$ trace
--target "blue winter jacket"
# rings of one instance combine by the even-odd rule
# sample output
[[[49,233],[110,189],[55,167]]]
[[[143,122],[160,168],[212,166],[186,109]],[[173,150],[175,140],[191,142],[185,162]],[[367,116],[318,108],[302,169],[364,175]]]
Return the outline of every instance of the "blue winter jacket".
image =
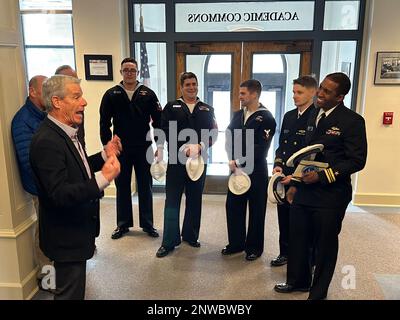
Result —
[[[47,114],[36,107],[28,97],[25,103],[15,115],[12,121],[11,132],[12,130],[12,136],[16,152],[19,169],[23,187],[28,192],[33,195],[38,195],[37,188],[34,182],[29,159],[29,150],[32,137],[46,116]]]

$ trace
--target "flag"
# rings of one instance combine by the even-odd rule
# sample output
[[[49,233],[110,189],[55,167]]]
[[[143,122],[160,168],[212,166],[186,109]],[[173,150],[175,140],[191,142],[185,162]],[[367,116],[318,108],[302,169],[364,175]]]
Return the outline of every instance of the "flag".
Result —
[[[140,76],[141,82],[145,85],[149,87],[150,85],[150,76],[148,62],[148,58],[146,44],[145,42],[141,42],[140,45]],[[144,32],[144,28],[142,10],[142,5],[140,5],[140,32]]]

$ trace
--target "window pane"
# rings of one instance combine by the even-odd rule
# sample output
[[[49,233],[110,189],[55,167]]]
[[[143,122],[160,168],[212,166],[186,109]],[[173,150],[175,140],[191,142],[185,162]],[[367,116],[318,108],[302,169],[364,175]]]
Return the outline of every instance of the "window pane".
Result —
[[[324,30],[357,30],[358,28],[359,5],[359,1],[326,1],[325,4],[324,27]]]
[[[55,70],[61,65],[67,64],[75,68],[74,53],[73,48],[64,49],[46,48],[26,48],[26,57],[28,73],[28,79],[32,78],[35,75],[41,75],[50,76],[54,75]]]
[[[23,23],[24,41],[26,45],[73,45],[72,22],[71,14],[22,14]]]
[[[162,106],[164,106],[167,102],[167,95],[166,52],[166,43],[157,43],[145,42],[141,47],[141,43],[135,43],[135,54],[140,72],[140,81],[152,89],[156,94]],[[146,56],[147,58],[147,66],[148,74],[146,71]]]
[[[272,114],[275,118],[276,113],[277,99],[277,91],[275,90],[265,91],[263,90],[260,97],[260,101]],[[274,161],[275,149],[275,145],[280,137],[278,135],[274,135],[273,142],[272,142],[268,152],[267,159],[267,163],[271,165]]]
[[[356,41],[324,41],[322,46],[320,77],[321,82],[327,74],[334,72],[343,72],[347,74],[353,85],[354,71],[355,60],[356,50]],[[347,107],[351,108],[351,104],[352,88],[346,96],[344,102]]]
[[[204,71],[206,67],[206,64],[208,55],[193,55],[190,54],[186,55],[186,70],[184,71],[189,71],[195,73],[198,79],[198,97],[203,101],[209,104],[208,100],[207,93],[205,89],[206,88],[205,79],[205,73]],[[207,69],[208,71],[208,66]]]
[[[213,96],[213,103],[215,115],[217,122],[219,130],[219,131],[223,132],[228,126],[230,122],[230,106],[231,92],[229,91],[223,91],[215,90],[212,92]]]
[[[210,73],[230,73],[231,67],[231,56],[229,55],[217,55],[215,54],[210,57],[208,64],[208,68],[207,72]]]
[[[292,81],[299,77],[300,63],[300,54],[253,54],[252,78],[259,80],[262,84],[263,90],[259,101],[271,112],[275,119],[277,124],[276,132],[270,147],[267,157],[269,168],[271,171],[274,158],[275,151],[278,147],[280,126],[285,112],[293,108],[292,89]]]
[[[284,68],[281,55],[279,54],[254,54],[253,57],[253,73],[282,73],[284,72]]]
[[[134,32],[141,32],[141,27],[140,23],[141,11],[142,9],[143,25],[143,32],[166,32],[165,21],[165,4],[134,4]]]
[[[214,145],[210,148],[208,162],[207,175],[220,175],[225,176],[229,175],[228,159],[225,150],[225,131],[230,122],[231,104],[231,78],[232,54],[214,54],[206,55],[186,54],[186,71],[190,71],[195,73],[198,79],[199,87],[199,91],[198,95],[201,100],[213,106],[218,127],[218,138]]]
[[[72,0],[20,0],[20,9],[23,10],[39,9],[48,10],[72,10]]]

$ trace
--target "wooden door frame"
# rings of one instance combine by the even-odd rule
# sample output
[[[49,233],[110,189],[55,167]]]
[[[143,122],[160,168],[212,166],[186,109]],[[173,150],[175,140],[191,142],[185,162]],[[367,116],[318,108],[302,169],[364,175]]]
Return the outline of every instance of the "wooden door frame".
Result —
[[[212,42],[208,43],[202,42],[188,43],[183,42],[179,43],[176,43],[176,95],[180,96],[180,83],[179,76],[182,72],[191,70],[186,70],[186,54],[210,54],[215,53],[228,54],[232,55],[231,92],[231,100],[233,105],[230,110],[234,110],[235,106],[239,104],[239,87],[234,85],[236,83],[240,83],[241,77],[241,56],[242,46],[240,42],[234,42],[218,43]]]
[[[252,55],[255,53],[272,53],[283,54],[300,53],[300,68],[299,72],[300,76],[310,74],[311,72],[311,65],[312,41],[267,41],[265,42],[244,42],[243,51],[243,67],[242,74],[243,80],[250,79],[252,72]]]
[[[310,74],[312,65],[312,40],[307,41],[273,41],[251,42],[183,42],[176,43],[176,95],[180,96],[180,86],[179,75],[186,70],[186,54],[198,54],[223,53],[232,54],[231,95],[231,99],[232,103],[231,108],[232,111],[238,111],[240,107],[239,96],[239,86],[234,84],[239,84],[243,81],[251,78],[252,70],[252,55],[255,53],[279,53],[281,54],[300,53],[300,68],[299,72],[300,76]]]

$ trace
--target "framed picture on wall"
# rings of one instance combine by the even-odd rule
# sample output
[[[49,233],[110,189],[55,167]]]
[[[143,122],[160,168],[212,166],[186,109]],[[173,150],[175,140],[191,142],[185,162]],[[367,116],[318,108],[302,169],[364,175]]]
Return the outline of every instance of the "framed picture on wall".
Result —
[[[96,55],[92,54],[88,55],[84,54],[85,76],[85,80],[113,80],[112,59],[112,55]]]
[[[376,65],[375,75],[375,79],[374,84],[400,84],[400,52],[377,52]]]

